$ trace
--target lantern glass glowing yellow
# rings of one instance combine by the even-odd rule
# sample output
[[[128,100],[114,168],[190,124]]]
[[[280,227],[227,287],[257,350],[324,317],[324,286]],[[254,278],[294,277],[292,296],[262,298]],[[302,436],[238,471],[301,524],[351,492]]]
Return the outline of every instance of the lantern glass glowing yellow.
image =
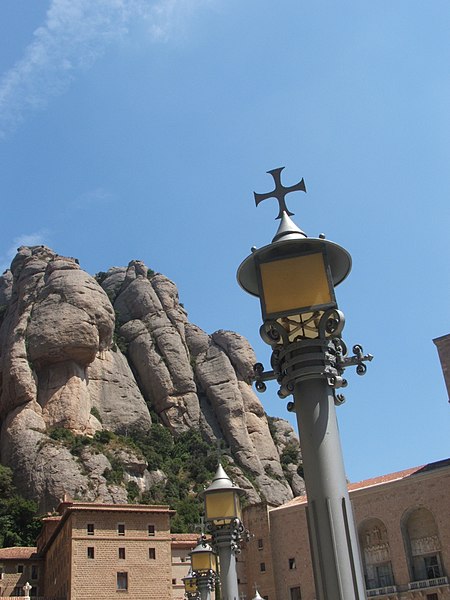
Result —
[[[201,572],[199,573],[210,571],[216,571],[216,556],[209,545],[205,543],[200,543],[190,552],[191,560],[191,568],[194,573]]]
[[[217,491],[205,495],[205,515],[207,520],[231,520],[235,518],[240,518],[240,505],[237,492],[232,489]]]
[[[188,577],[183,578],[185,592],[193,594],[197,592],[197,581],[196,577],[192,576],[188,576]]]
[[[314,311],[335,306],[334,290],[324,252],[312,252],[303,255],[279,259],[268,262],[258,262],[258,267],[260,286],[260,296],[263,318],[268,319]]]

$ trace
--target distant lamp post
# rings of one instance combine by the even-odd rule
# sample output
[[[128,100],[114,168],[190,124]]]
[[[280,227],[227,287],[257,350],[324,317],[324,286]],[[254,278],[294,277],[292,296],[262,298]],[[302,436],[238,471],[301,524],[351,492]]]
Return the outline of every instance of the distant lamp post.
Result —
[[[216,556],[211,547],[202,536],[197,545],[189,554],[191,558],[191,564],[192,574],[196,581],[196,590],[198,590],[200,600],[210,600],[211,596],[211,592],[214,587],[217,569],[217,565]],[[185,589],[186,591],[186,582]]]
[[[345,398],[335,390],[348,385],[342,374],[347,366],[355,365],[358,375],[366,372],[365,362],[372,359],[372,355],[364,355],[361,346],[353,346],[354,356],[349,357],[341,335],[345,322],[343,313],[338,310],[334,288],[346,278],[351,269],[351,257],[345,249],[322,236],[310,238],[294,224],[285,203],[286,193],[306,190],[303,180],[294,186],[284,187],[281,183],[281,168],[270,171],[276,188],[268,194],[255,194],[256,204],[272,196],[278,200],[280,225],[272,243],[259,249],[252,248],[252,254],[243,261],[237,272],[238,282],[244,290],[260,299],[263,321],[260,331],[262,339],[272,347],[271,371],[265,372],[260,362],[254,366],[257,391],[266,390],[265,380],[276,379],[280,386],[278,394],[282,399],[292,394],[294,401],[288,402],[288,410],[296,412],[298,423],[308,504],[307,517],[317,596],[318,600],[361,600],[366,597],[355,527],[348,493],[335,409]]]
[[[192,574],[192,570],[190,570],[187,576],[182,579],[184,586],[185,592],[185,596],[187,600],[199,600],[199,592],[197,586],[197,578]]]
[[[240,498],[245,492],[237,486],[233,484],[220,463],[211,485],[203,492],[205,509],[205,519],[207,530],[211,532],[213,545],[217,552],[219,559],[221,590],[221,600],[239,600],[239,596],[236,563],[236,556],[240,551],[240,542],[248,535],[241,521],[241,511]]]

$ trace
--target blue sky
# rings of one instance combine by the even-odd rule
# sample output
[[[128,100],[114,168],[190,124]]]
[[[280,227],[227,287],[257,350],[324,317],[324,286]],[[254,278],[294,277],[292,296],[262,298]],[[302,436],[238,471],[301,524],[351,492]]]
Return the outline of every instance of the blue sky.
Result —
[[[258,301],[244,293],[236,284],[236,269],[252,247],[268,244],[276,231],[277,204],[265,201],[256,210],[252,193],[270,191],[273,183],[266,171],[283,165],[286,186],[305,178],[308,194],[292,194],[287,203],[298,225],[314,238],[321,232],[348,249],[353,257],[353,272],[337,290],[337,299],[348,320],[343,336],[349,346],[357,343],[376,356],[363,379],[348,371],[347,402],[337,410],[348,477],[354,481],[448,457],[449,405],[433,338],[450,333],[449,307],[450,85],[449,0],[316,1],[220,0],[1,0],[0,9],[0,191],[3,203],[0,269],[6,269],[18,244],[45,243],[61,254],[77,257],[91,274],[138,258],[175,281],[191,320],[210,333],[220,328],[238,331],[250,340],[260,360],[268,366],[270,350],[259,338],[260,315]],[[273,386],[260,398],[269,414],[291,418]]]

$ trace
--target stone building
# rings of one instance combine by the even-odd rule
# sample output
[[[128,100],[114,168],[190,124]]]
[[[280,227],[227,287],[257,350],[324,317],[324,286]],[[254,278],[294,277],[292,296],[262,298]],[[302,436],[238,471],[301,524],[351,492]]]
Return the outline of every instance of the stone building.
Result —
[[[43,559],[37,555],[37,548],[12,547],[0,549],[0,596],[24,596],[23,588],[27,582],[31,585],[30,595],[34,597],[38,595],[39,590],[43,590],[44,563]]]
[[[37,541],[37,548],[18,548],[0,549],[2,596],[24,596],[23,586],[27,581],[33,586],[30,595],[54,600],[59,599],[72,600],[109,599],[118,592],[127,593],[135,600],[172,600],[172,581],[170,517],[173,512],[166,506],[128,505],[113,505],[77,502],[63,502],[58,509],[61,515],[44,518],[42,531]]]
[[[17,547],[0,549],[0,597],[24,597],[24,587],[27,582],[31,585],[30,596],[54,600],[72,600],[90,598],[109,598],[117,592],[129,592],[135,598],[166,600],[184,600],[184,585],[182,580],[188,573],[190,566],[189,552],[197,545],[198,534],[169,534],[169,517],[174,513],[165,506],[112,505],[63,501],[58,508],[60,515],[44,517],[37,547],[29,548]]]
[[[450,566],[450,522],[448,515],[450,492],[450,459],[349,485],[349,489],[359,536],[360,547],[368,597],[378,597],[390,600],[450,600],[448,573]],[[277,508],[258,505],[244,509],[244,521],[255,536],[244,549],[243,556],[246,566],[246,596],[251,599],[256,584],[262,597],[270,600],[315,600],[315,594],[306,518],[307,496],[301,496]]]
[[[446,334],[446,335],[433,339],[433,341],[437,348],[447,392],[450,400],[450,334]]]

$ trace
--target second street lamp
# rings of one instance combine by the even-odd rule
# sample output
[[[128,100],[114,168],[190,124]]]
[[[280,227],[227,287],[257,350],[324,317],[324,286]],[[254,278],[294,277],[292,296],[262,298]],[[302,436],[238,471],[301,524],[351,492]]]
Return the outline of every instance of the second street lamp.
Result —
[[[196,547],[189,553],[191,558],[191,568],[196,581],[196,587],[200,595],[200,600],[210,600],[211,594],[215,581],[217,568],[216,563],[216,556],[211,547],[205,540],[204,537],[201,537]]]
[[[199,600],[200,596],[199,597],[199,592],[197,586],[197,580],[196,576],[192,574],[192,570],[190,570],[188,574],[182,579],[184,586],[185,592],[185,596],[187,600]]]
[[[286,193],[306,190],[304,182],[288,188],[281,184],[281,167],[268,172],[274,177],[275,189],[267,194],[255,194],[256,204],[272,196],[278,200],[280,225],[272,243],[259,249],[253,248],[252,253],[239,267],[237,277],[244,290],[260,298],[263,323],[260,332],[264,341],[272,346],[271,371],[265,373],[262,364],[255,365],[256,388],[264,392],[266,380],[276,379],[280,386],[278,394],[282,399],[293,394],[293,401],[288,403],[288,409],[296,413],[298,423],[308,504],[307,516],[317,600],[361,600],[366,597],[356,532],[348,493],[335,409],[345,398],[335,390],[348,385],[342,374],[347,366],[355,364],[358,375],[366,371],[365,361],[372,359],[371,355],[363,355],[361,346],[354,346],[355,355],[349,357],[341,335],[345,323],[343,314],[338,308],[333,288],[346,278],[351,268],[351,257],[345,249],[322,236],[310,238],[294,224],[285,203]]]
[[[236,555],[240,550],[239,546],[242,539],[248,535],[241,521],[241,514],[240,497],[245,493],[238,486],[234,485],[220,464],[211,484],[203,493],[205,508],[205,518],[207,529],[211,532],[213,544],[219,557],[219,573],[221,585],[222,600],[239,600],[238,583],[236,565]]]

